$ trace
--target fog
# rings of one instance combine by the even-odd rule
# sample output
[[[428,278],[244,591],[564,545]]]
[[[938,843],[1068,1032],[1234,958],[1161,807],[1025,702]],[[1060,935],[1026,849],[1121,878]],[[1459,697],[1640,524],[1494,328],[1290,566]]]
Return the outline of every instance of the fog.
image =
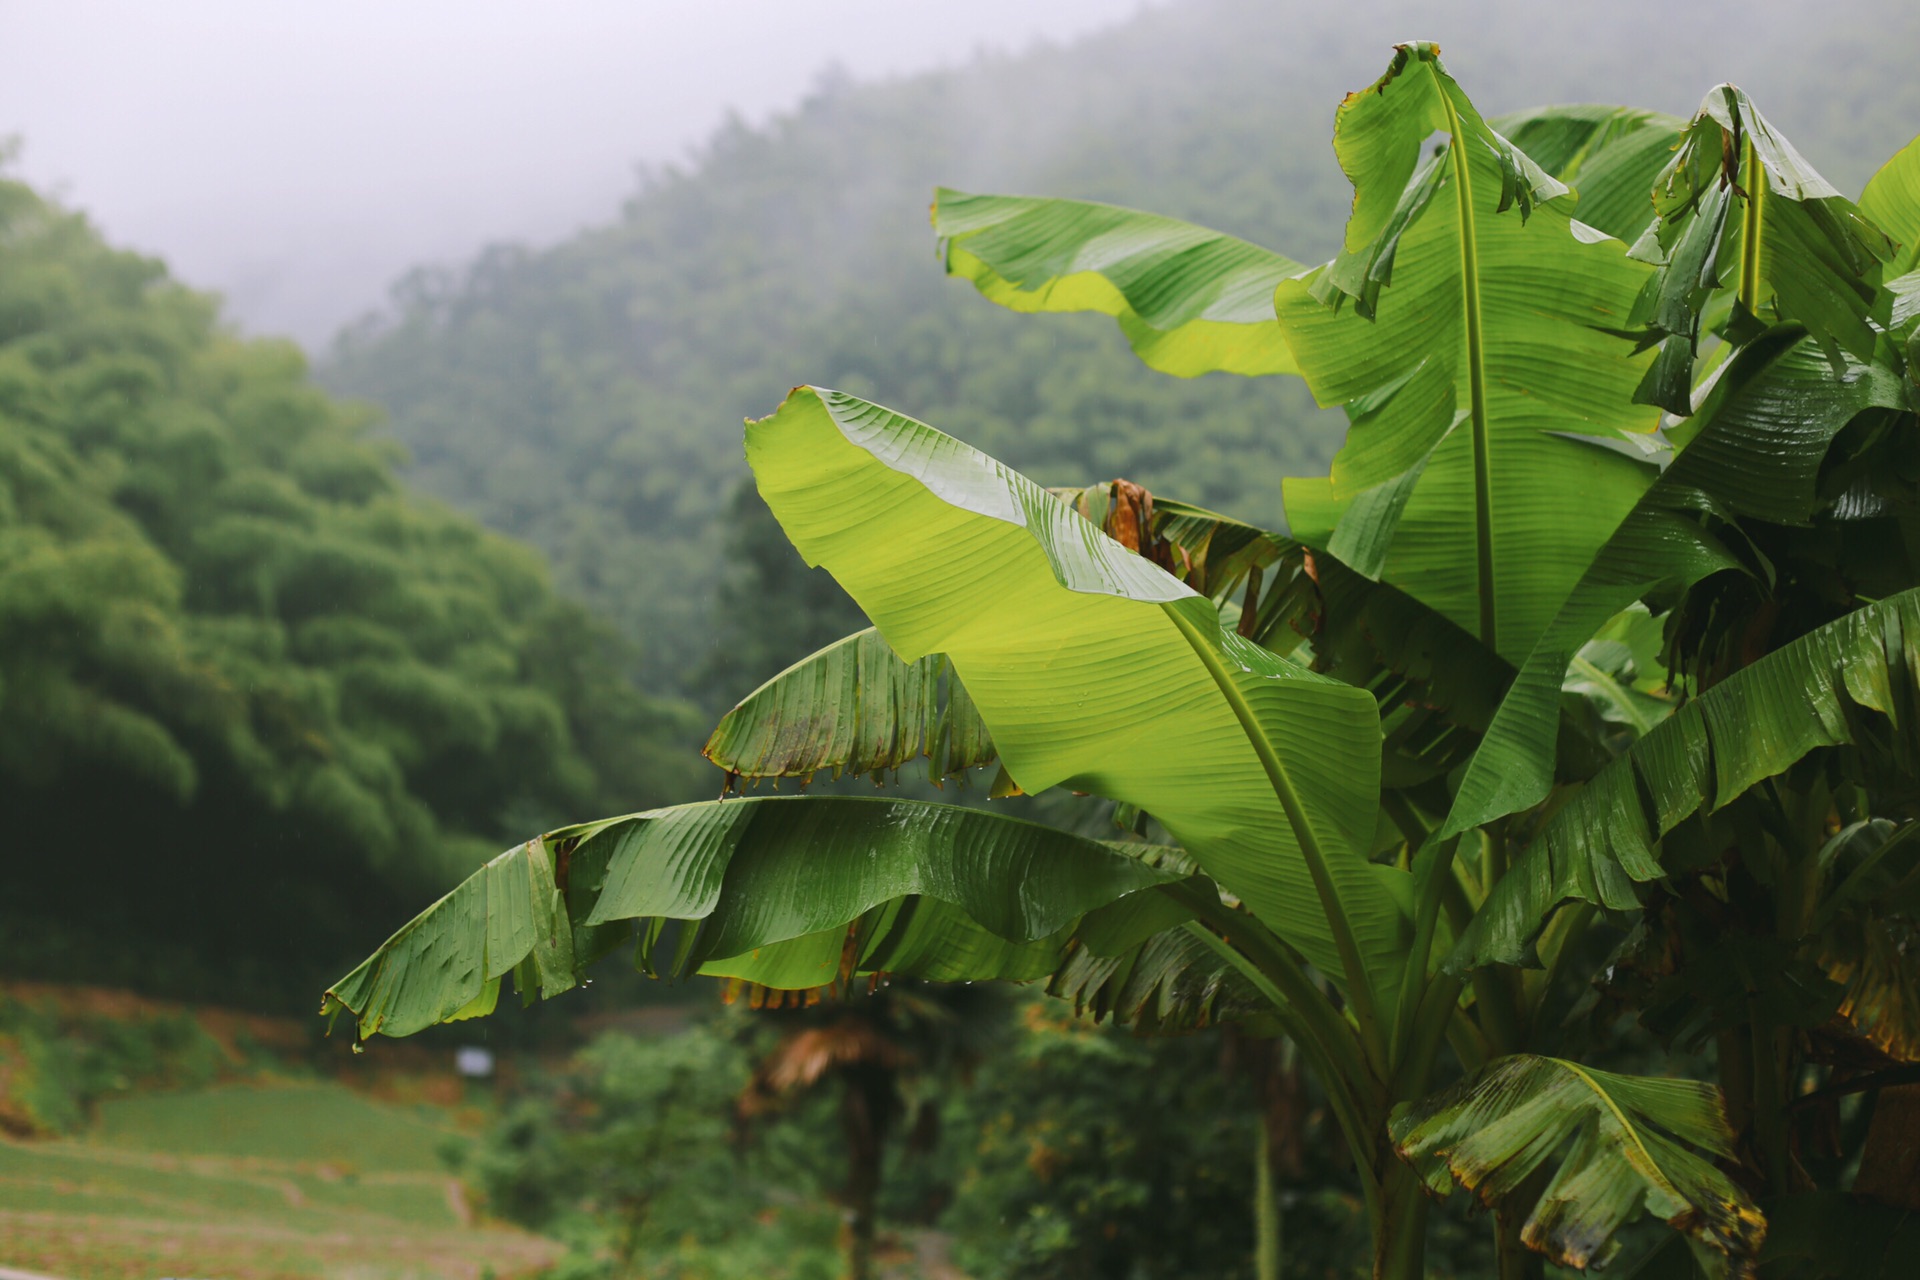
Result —
[[[796,102],[827,74],[872,79],[961,62],[983,48],[1017,52],[1039,41],[1065,41],[1138,13],[1143,0],[971,0],[964,6],[913,5],[887,0],[355,0],[295,4],[252,0],[113,0],[6,0],[0,7],[0,133],[23,143],[15,171],[90,212],[115,240],[161,255],[188,281],[225,293],[232,315],[251,331],[290,333],[311,346],[381,299],[387,282],[417,262],[459,260],[490,240],[550,241],[609,214],[634,185],[636,168],[680,160],[733,111],[754,122]]]

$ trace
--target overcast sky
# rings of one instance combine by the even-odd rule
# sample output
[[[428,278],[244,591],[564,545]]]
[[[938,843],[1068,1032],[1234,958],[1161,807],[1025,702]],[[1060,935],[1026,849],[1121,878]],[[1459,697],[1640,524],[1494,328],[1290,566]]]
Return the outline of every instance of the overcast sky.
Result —
[[[392,277],[418,261],[459,259],[491,239],[549,240],[610,214],[633,185],[635,165],[680,159],[734,109],[754,121],[798,101],[831,62],[862,79],[958,63],[982,47],[1011,51],[1087,33],[1137,13],[1144,0],[972,0],[953,6],[914,0],[148,0],[0,0],[0,138],[16,134],[25,145],[16,171],[92,214],[115,240],[166,257],[180,276],[228,295],[231,310],[252,330],[291,332],[312,345],[379,300]]]

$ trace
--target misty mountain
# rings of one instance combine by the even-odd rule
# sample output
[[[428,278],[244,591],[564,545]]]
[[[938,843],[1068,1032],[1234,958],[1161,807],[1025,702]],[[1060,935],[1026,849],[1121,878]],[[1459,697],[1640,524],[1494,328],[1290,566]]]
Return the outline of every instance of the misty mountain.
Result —
[[[591,599],[642,645],[648,683],[683,690],[712,668],[709,636],[731,495],[745,475],[738,422],[770,411],[794,382],[839,386],[922,418],[1053,484],[1129,475],[1158,491],[1279,524],[1279,477],[1323,469],[1340,441],[1344,419],[1316,410],[1298,383],[1214,376],[1182,383],[1139,369],[1105,319],[1009,316],[942,278],[925,214],[932,186],[1067,195],[1141,206],[1221,228],[1310,262],[1335,250],[1350,194],[1329,147],[1333,111],[1344,93],[1373,82],[1397,38],[1438,38],[1455,75],[1489,115],[1546,101],[1611,100],[1688,115],[1714,82],[1735,79],[1836,185],[1857,191],[1880,161],[1920,129],[1920,84],[1905,67],[1920,42],[1920,8],[1900,0],[1851,5],[1846,29],[1833,27],[1834,9],[1786,2],[1568,10],[1508,0],[1442,12],[1395,0],[1287,7],[1252,0],[1191,0],[1070,46],[892,81],[828,86],[765,128],[726,127],[689,166],[655,175],[600,225],[548,250],[495,247],[458,270],[420,270],[398,284],[386,309],[342,335],[321,374],[330,387],[381,405],[421,487],[548,551],[562,586]]]

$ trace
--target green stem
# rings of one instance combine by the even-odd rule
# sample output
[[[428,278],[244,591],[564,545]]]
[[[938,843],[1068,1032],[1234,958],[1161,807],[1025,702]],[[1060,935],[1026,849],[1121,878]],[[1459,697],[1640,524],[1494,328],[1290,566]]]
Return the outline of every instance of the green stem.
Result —
[[[1446,109],[1452,141],[1450,148],[1460,227],[1460,252],[1475,490],[1476,565],[1479,601],[1479,638],[1490,649],[1497,649],[1491,485],[1491,446],[1486,394],[1485,355],[1475,219],[1467,144],[1460,117],[1444,85],[1440,85],[1439,96]]]
[[[1452,879],[1452,869],[1458,843],[1458,837],[1442,841],[1423,861],[1416,858],[1416,878],[1419,896],[1416,909],[1415,932],[1403,975],[1392,1045],[1395,1061],[1399,1060],[1412,1036],[1419,1008],[1426,993],[1428,968],[1446,883]]]
[[[1214,642],[1179,608],[1180,602],[1170,602],[1161,606],[1215,681],[1256,754],[1287,817],[1319,897],[1346,979],[1346,997],[1355,1015],[1364,1048],[1382,1076],[1388,1059],[1378,1015],[1376,997],[1348,918],[1333,881],[1330,866],[1305,813],[1304,806],[1279,755]]]
[[[1771,1191],[1778,1196],[1791,1191],[1791,1158],[1786,1127],[1786,1099],[1782,1085],[1778,1055],[1771,1030],[1759,1017],[1756,1000],[1749,998],[1749,1027],[1753,1072],[1753,1116],[1755,1139],[1765,1165]]]
[[[1497,1274],[1498,1280],[1544,1280],[1544,1258],[1527,1248],[1520,1238],[1527,1215],[1496,1210],[1494,1216]]]
[[[1374,1280],[1425,1280],[1424,1252],[1429,1198],[1411,1166],[1395,1160],[1385,1174],[1387,1217],[1384,1231],[1376,1235]]]
[[[1747,196],[1743,224],[1741,279],[1738,296],[1740,303],[1751,313],[1756,313],[1760,286],[1760,265],[1765,193],[1767,178],[1758,159],[1755,147],[1749,137],[1745,147],[1745,184]]]
[[[1263,1114],[1259,1120],[1256,1141],[1256,1182],[1254,1212],[1256,1233],[1255,1260],[1255,1280],[1280,1280],[1281,1254],[1281,1224],[1272,1168],[1271,1142],[1266,1118]]]
[[[1727,1029],[1716,1034],[1717,1066],[1730,1127],[1737,1135],[1753,1125],[1754,1115],[1752,1044],[1749,1037],[1741,1035],[1737,1029]]]
[[[1537,1024],[1537,1015],[1551,995],[1553,988],[1571,950],[1585,932],[1597,909],[1590,903],[1578,903],[1562,908],[1549,925],[1536,949],[1543,957],[1544,969],[1523,974],[1522,985],[1524,1015],[1530,1028]]]
[[[1344,1074],[1340,1063],[1350,1054],[1360,1070],[1350,1031],[1330,1040],[1302,1019],[1300,1008],[1285,996],[1272,978],[1239,949],[1246,939],[1231,941],[1196,920],[1187,924],[1188,931],[1240,971],[1270,1003],[1283,1031],[1299,1048],[1322,1085],[1355,1164],[1371,1230],[1377,1235],[1386,1228],[1379,1183],[1374,1167],[1378,1123],[1370,1120],[1353,1093],[1354,1082]]]

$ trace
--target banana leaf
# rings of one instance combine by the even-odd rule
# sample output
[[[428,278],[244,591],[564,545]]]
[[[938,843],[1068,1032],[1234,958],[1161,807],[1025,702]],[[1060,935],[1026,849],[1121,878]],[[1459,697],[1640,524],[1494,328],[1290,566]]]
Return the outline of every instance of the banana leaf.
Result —
[[[1416,1103],[1396,1106],[1388,1125],[1399,1154],[1416,1164],[1435,1194],[1445,1195],[1456,1181],[1488,1204],[1526,1212],[1521,1241],[1561,1265],[1578,1269],[1604,1265],[1618,1249],[1617,1231],[1650,1211],[1702,1245],[1721,1275],[1749,1275],[1765,1236],[1766,1222],[1749,1197],[1711,1162],[1733,1155],[1733,1139],[1717,1088],[1687,1080],[1624,1076],[1553,1058],[1519,1055],[1497,1059],[1468,1079]],[[1552,1161],[1557,1165],[1537,1200],[1529,1202],[1529,1179]]]
[[[1802,323],[1837,366],[1842,350],[1864,363],[1872,358],[1876,328],[1889,324],[1891,296],[1880,288],[1882,265],[1895,251],[1887,235],[1818,174],[1735,86],[1723,84],[1708,92],[1669,165],[1655,181],[1654,205],[1658,218],[1634,246],[1633,254],[1660,267],[1635,315],[1662,350],[1639,396],[1682,417],[1690,413],[1694,362],[1700,353],[1703,319],[1713,296],[1731,282],[1749,319],[1767,309],[1772,320]]]
[[[1070,1003],[1078,1015],[1130,1024],[1140,1033],[1174,1033],[1195,1030],[1227,1021],[1247,1021],[1257,1017],[1264,1003],[1260,995],[1232,965],[1188,928],[1175,925],[1113,955],[1083,946],[1074,947],[1049,981],[1047,993]],[[1144,909],[1151,905],[1147,895],[1138,895]]]
[[[901,662],[877,631],[870,627],[816,652],[766,682],[727,713],[716,727],[702,752],[732,778],[811,777],[818,771],[880,774],[925,757],[934,783],[995,762],[998,754],[966,691],[942,655],[930,654],[912,663]]]
[[[1663,875],[1656,851],[1659,841],[1690,816],[1717,810],[1763,779],[1778,775],[1814,750],[1853,742],[1877,721],[1908,737],[1920,721],[1915,679],[1920,679],[1920,589],[1910,590],[1857,610],[1758,659],[1684,705],[1588,782],[1554,814],[1499,881],[1444,963],[1451,973],[1491,963],[1526,964],[1532,942],[1560,904],[1581,900],[1623,910],[1638,905],[1633,883]]]
[[[1818,482],[1822,462],[1842,428],[1867,409],[1900,404],[1902,392],[1885,370],[1845,360],[1846,376],[1836,379],[1822,354],[1798,326],[1787,326],[1749,344],[1723,372],[1691,424],[1697,433],[1606,543],[1526,660],[1464,777],[1441,835],[1456,834],[1531,807],[1545,799],[1553,784],[1561,688],[1570,660],[1603,621],[1656,590],[1690,587],[1710,574],[1743,567],[1712,530],[1714,525],[1738,516],[1805,527],[1819,505]]]
[[[1624,107],[1584,104],[1549,106],[1497,117],[1488,123],[1554,177],[1577,191],[1577,220],[1626,243],[1632,243],[1653,218],[1651,186],[1668,161],[1687,121],[1662,113]]]
[[[1898,248],[1886,267],[1888,276],[1901,276],[1920,268],[1920,137],[1916,137],[1889,160],[1868,183],[1860,199],[1860,210],[1877,228],[1895,241]]]
[[[748,425],[747,452],[762,494],[805,560],[832,571],[904,661],[944,652],[967,687],[1012,779],[1029,794],[1060,784],[1151,812],[1203,869],[1324,972],[1386,990],[1395,983],[1410,929],[1407,874],[1368,862],[1377,812],[1381,737],[1374,701],[1365,692],[1308,671],[1224,629],[1212,602],[1096,529],[1039,486],[928,426],[841,393],[801,387],[770,417]]]
[[[901,662],[876,629],[869,628],[819,650],[768,681],[729,711],[711,734],[703,753],[733,778],[810,778],[824,768],[835,778],[846,772],[880,775],[924,757],[933,783],[994,763],[998,754],[961,681],[943,655],[927,655],[911,663]],[[1113,496],[1123,488],[1143,507],[1149,538],[1167,549],[1182,578],[1203,594],[1220,596],[1232,591],[1250,572],[1273,565],[1296,546],[1280,536],[1190,504],[1155,499],[1140,487],[1120,481],[1056,493],[1086,519],[1107,528],[1119,512]],[[1137,530],[1130,550],[1140,551]]]
[[[777,989],[807,989],[876,969],[942,979],[1040,978],[1056,968],[1081,917],[1150,887],[1185,878],[1177,861],[1166,870],[1106,845],[998,814],[920,802],[838,797],[768,797],[679,806],[558,830],[503,853],[403,927],[362,964],[327,990],[322,1013],[352,1013],[360,1036],[410,1034],[433,1024],[491,1013],[503,978],[510,974],[525,1001],[570,990],[588,964],[635,937],[643,969],[733,977]],[[1109,926],[1119,944],[1140,940]]]
[[[1620,336],[1650,269],[1625,257],[1625,246],[1574,220],[1566,188],[1482,120],[1428,45],[1408,45],[1377,84],[1343,103],[1336,124],[1336,150],[1356,192],[1342,255],[1310,279],[1286,280],[1275,293],[1279,321],[1311,390],[1323,407],[1344,407],[1353,425],[1327,479],[1288,479],[1284,494],[1294,537],[1329,551],[1364,575],[1393,584],[1458,623],[1511,664],[1523,659],[1590,561],[1653,478],[1645,447],[1659,415],[1630,401],[1649,359]],[[1427,139],[1438,131],[1451,139],[1438,155],[1427,155]]]
[[[967,194],[941,187],[936,194],[932,217],[950,275],[972,280],[985,297],[1018,312],[1097,312],[1115,317],[1137,355],[1151,368],[1184,378],[1219,371],[1250,375],[1297,373],[1273,316],[1272,295],[1279,281],[1305,269],[1301,264],[1236,238],[1169,218],[1086,201]]]

